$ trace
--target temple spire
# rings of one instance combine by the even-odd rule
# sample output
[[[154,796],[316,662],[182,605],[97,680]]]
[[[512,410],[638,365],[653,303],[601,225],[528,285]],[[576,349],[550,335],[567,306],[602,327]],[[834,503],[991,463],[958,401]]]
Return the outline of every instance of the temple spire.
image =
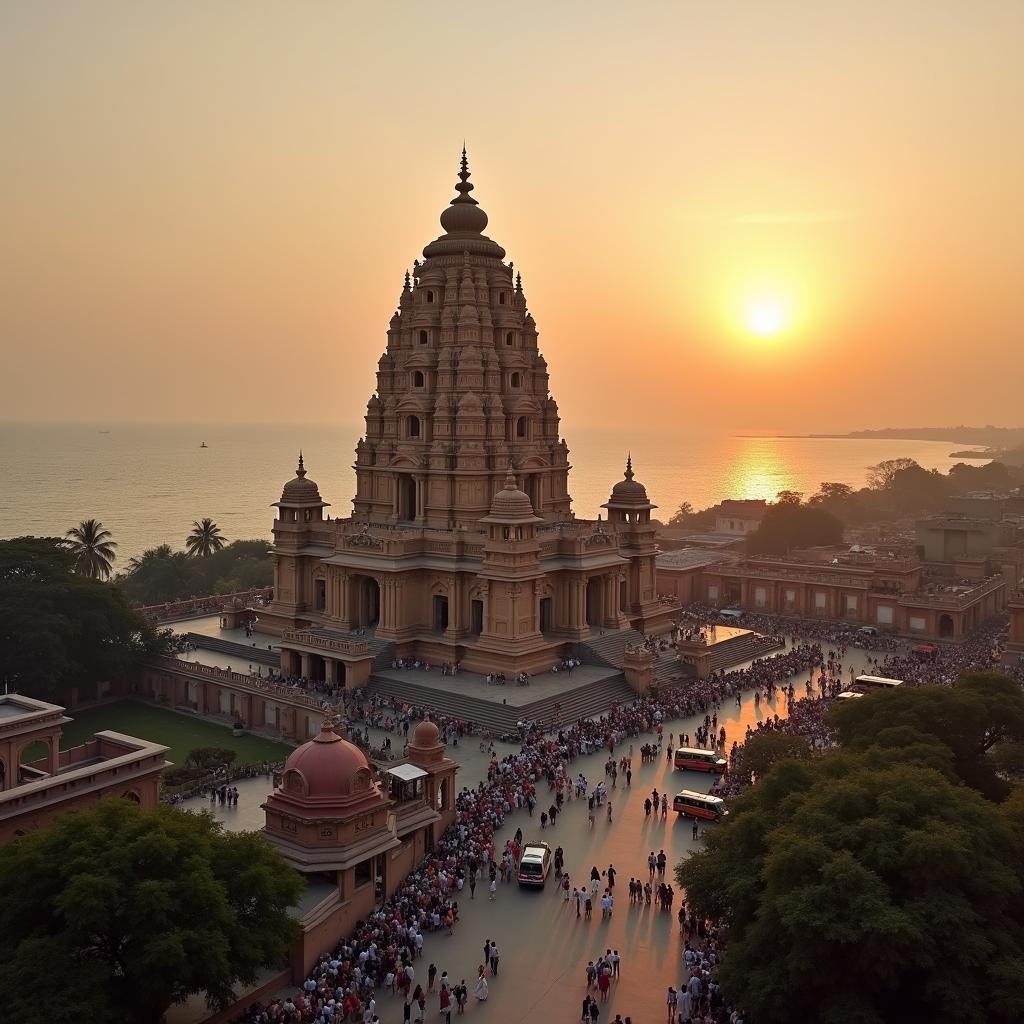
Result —
[[[509,460],[505,482],[505,489],[512,490],[517,490],[518,488],[517,481],[514,472],[512,459]]]
[[[634,477],[631,460],[631,452],[627,452],[627,456],[626,469],[623,477],[627,480],[632,480]]]
[[[452,200],[452,205],[462,203],[478,205],[476,200],[468,194],[474,189],[474,185],[469,181],[470,173],[466,148],[464,143],[461,156],[459,177],[460,181],[456,184],[455,189],[459,194],[456,198]]]
[[[298,462],[298,466],[296,472],[296,477],[302,478],[306,476],[306,471],[304,465],[302,449],[300,449]]]

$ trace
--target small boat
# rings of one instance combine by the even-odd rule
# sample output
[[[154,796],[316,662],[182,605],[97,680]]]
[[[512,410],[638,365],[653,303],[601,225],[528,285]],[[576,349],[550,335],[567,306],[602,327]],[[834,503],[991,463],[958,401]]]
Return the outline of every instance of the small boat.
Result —
[[[208,446],[205,441],[201,442],[201,443],[199,447],[202,448],[207,448]]]

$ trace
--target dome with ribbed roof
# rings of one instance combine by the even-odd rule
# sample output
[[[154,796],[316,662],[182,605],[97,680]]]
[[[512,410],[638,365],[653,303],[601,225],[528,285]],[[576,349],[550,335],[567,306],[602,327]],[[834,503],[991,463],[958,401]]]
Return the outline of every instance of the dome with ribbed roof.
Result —
[[[470,175],[466,151],[463,147],[458,184],[454,187],[458,194],[440,215],[440,223],[446,233],[427,245],[423,251],[424,257],[469,253],[501,259],[505,257],[505,250],[495,242],[482,234],[488,223],[488,215],[470,194],[475,186],[469,181]]]
[[[535,515],[530,497],[517,486],[516,479],[510,463],[504,487],[495,494],[488,516],[482,518],[480,522],[514,523],[541,522],[540,518]]]
[[[303,798],[321,800],[351,796],[356,792],[364,791],[370,788],[371,776],[368,760],[362,751],[339,733],[330,719],[326,717],[317,736],[297,748],[287,759],[282,776],[286,790],[300,789]]]
[[[329,503],[323,502],[316,482],[308,478],[305,470],[302,452],[300,451],[298,464],[295,477],[285,483],[280,501],[273,504],[279,507],[329,507]]]
[[[658,507],[651,504],[645,487],[641,482],[635,480],[631,460],[631,455],[627,455],[626,467],[623,479],[615,484],[608,502],[601,506],[607,508],[614,506],[627,507],[634,509],[641,508],[652,509]]]

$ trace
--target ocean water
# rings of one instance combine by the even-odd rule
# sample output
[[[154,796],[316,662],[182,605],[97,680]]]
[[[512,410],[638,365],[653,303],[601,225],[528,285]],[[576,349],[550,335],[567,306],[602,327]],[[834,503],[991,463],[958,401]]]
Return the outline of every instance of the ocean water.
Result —
[[[212,516],[228,539],[270,537],[274,501],[295,469],[299,447],[304,450],[306,467],[334,516],[347,516],[354,487],[353,450],[360,431],[358,425],[317,424],[307,425],[44,424],[0,423],[0,537],[61,534],[84,518],[99,518],[119,543],[117,568],[148,547],[166,542],[180,549],[194,519]],[[627,448],[632,451],[635,472],[666,519],[684,499],[700,510],[724,498],[772,498],[783,488],[812,494],[824,480],[863,486],[867,467],[888,458],[911,457],[927,468],[949,469],[951,451],[964,447],[953,442],[679,435],[573,431],[570,423],[566,437],[571,453],[570,491],[577,516],[593,518],[623,472]]]

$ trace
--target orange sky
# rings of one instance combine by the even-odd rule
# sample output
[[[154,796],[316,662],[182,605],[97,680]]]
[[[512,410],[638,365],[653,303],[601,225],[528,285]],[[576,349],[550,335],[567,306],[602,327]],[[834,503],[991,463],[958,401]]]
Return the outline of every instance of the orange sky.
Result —
[[[1024,215],[1024,4],[1020,0],[879,2],[453,3],[40,3],[22,0],[0,10],[0,121],[4,142],[0,236],[0,419],[359,421],[405,269],[438,232],[437,215],[451,196],[463,137],[490,233],[522,271],[566,429],[607,424],[609,405],[653,428],[801,431],[895,424],[1022,423]],[[785,308],[786,326],[776,338],[758,340],[744,325],[750,304],[765,295]]]

